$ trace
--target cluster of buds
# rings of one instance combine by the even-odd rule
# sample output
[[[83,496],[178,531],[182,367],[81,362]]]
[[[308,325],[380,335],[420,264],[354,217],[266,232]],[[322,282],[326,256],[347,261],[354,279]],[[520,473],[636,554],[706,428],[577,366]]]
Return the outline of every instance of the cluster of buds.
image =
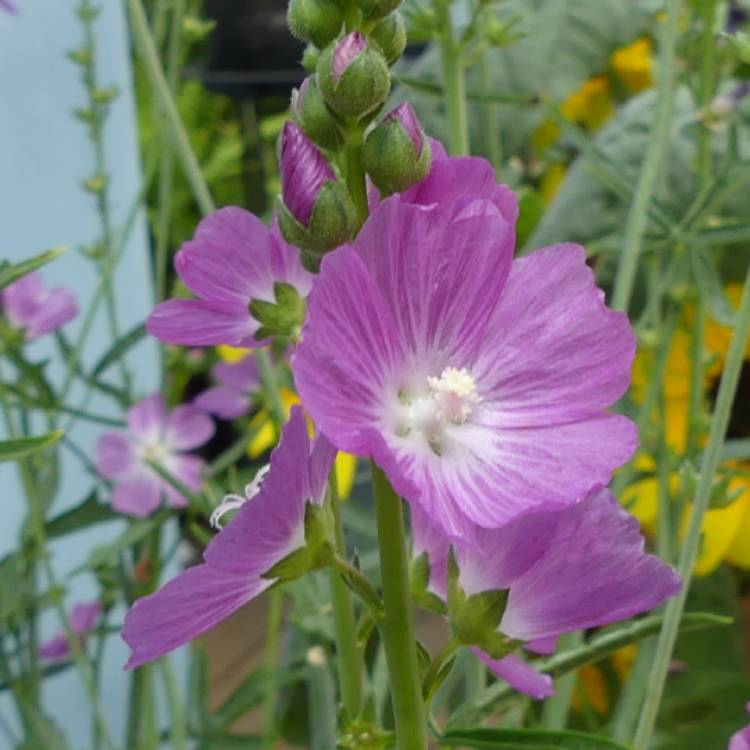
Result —
[[[309,43],[303,62],[310,74],[292,97],[292,112],[295,122],[286,125],[281,139],[280,156],[282,191],[278,207],[280,228],[286,240],[300,248],[306,265],[313,270],[324,253],[351,239],[359,224],[346,181],[347,160],[342,155],[349,149],[360,149],[368,176],[383,197],[406,189],[426,175],[430,165],[430,147],[412,109],[404,104],[377,122],[391,87],[390,67],[401,57],[406,45],[406,28],[398,9],[403,0],[355,0],[350,4],[337,0],[289,0],[288,21],[292,34]]]

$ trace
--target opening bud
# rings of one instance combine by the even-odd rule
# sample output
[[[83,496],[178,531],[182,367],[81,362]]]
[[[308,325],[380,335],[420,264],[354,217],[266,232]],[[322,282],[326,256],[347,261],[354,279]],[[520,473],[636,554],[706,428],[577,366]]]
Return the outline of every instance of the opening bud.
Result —
[[[283,236],[292,245],[319,256],[350,239],[355,223],[355,211],[345,186],[338,182],[335,175],[320,152],[296,123],[286,122],[281,136],[280,163],[282,186],[282,196],[278,203],[279,225]],[[303,260],[309,268],[314,268],[315,264],[303,255]]]
[[[365,20],[376,20],[381,19],[389,15],[401,5],[404,0],[355,0],[356,4],[362,12]]]
[[[328,0],[290,0],[287,15],[287,20],[292,34],[303,41],[311,42],[320,48],[324,47],[337,37],[341,29],[343,21],[342,11],[338,5]]]
[[[376,43],[389,65],[393,65],[402,55],[407,45],[407,32],[405,23],[400,13],[394,13],[384,19],[374,27],[370,35],[371,39]]]
[[[307,135],[314,143],[322,148],[335,151],[339,150],[343,143],[343,137],[338,126],[321,93],[317,83],[316,76],[312,75],[305,79],[299,89],[294,92],[292,98],[292,108],[297,121]]]
[[[409,103],[405,102],[388,114],[369,134],[365,142],[363,157],[365,167],[372,181],[383,197],[406,190],[428,174],[431,164],[431,150],[429,142],[424,133],[415,112]]]
[[[384,102],[390,89],[390,73],[387,62],[381,53],[360,32],[353,32],[328,46],[321,55],[317,70],[320,89],[329,106],[338,114],[358,119],[371,112]]]

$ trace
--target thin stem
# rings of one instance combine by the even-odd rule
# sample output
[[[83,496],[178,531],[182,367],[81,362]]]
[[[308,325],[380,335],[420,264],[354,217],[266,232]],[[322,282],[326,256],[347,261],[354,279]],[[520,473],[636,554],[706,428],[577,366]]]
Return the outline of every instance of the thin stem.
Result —
[[[503,156],[502,130],[500,124],[498,106],[493,102],[486,102],[484,106],[486,147],[489,159],[496,171],[501,169]],[[492,91],[492,80],[489,56],[486,51],[481,54],[479,67],[483,91]]]
[[[555,680],[555,694],[544,703],[542,715],[542,725],[545,729],[558,730],[565,728],[567,724],[572,700],[577,678],[577,672],[573,671]],[[561,637],[558,651],[561,653],[578,648],[584,644],[584,631],[576,631]]]
[[[200,210],[204,215],[210,213],[216,208],[209,191],[173,97],[148,25],[141,0],[128,0],[132,23],[132,32],[148,78],[152,89],[159,102],[166,120],[167,131],[172,133],[175,149]]]
[[[703,24],[700,42],[700,62],[698,96],[698,102],[704,117],[699,126],[698,137],[698,145],[697,168],[700,184],[705,187],[710,180],[711,166],[711,131],[705,119],[715,91],[716,83],[716,45],[714,25],[717,5],[717,0],[704,0],[698,7],[701,15]]]
[[[705,305],[700,294],[695,311],[695,317],[691,327],[691,348],[690,357],[691,361],[688,424],[686,454],[691,457],[699,446],[701,414],[701,404],[704,394],[703,344],[705,324]]]
[[[682,0],[665,0],[666,19],[663,26],[660,54],[660,75],[656,94],[657,98],[656,112],[646,153],[641,169],[625,231],[624,247],[620,258],[612,300],[612,308],[626,312],[629,307],[647,224],[649,205],[656,190],[659,173],[669,146],[669,129],[675,91],[676,45],[678,30],[677,23]]]
[[[444,664],[450,659],[461,644],[456,635],[452,635],[449,639],[431,661],[424,678],[424,684],[428,692],[424,697],[428,707],[434,693],[434,681]]]
[[[373,479],[383,595],[385,607],[384,617],[379,626],[388,666],[392,702],[398,750],[427,750],[426,717],[419,674],[408,575],[408,563],[402,502],[393,490],[384,474],[377,466],[373,465]]]
[[[349,590],[336,569],[331,569],[330,578],[337,657],[337,667],[342,698],[349,720],[355,719],[360,713],[362,702],[362,687],[364,667],[362,654],[357,642],[355,614]],[[329,476],[329,496],[334,518],[336,539],[336,554],[345,558],[347,553],[344,533],[341,519],[340,504],[335,467]]]
[[[357,218],[357,230],[361,227],[368,215],[368,207],[365,171],[362,162],[362,130],[356,130],[351,137],[351,141],[347,146],[345,154],[346,160],[346,177],[347,187],[355,207]]]
[[[262,386],[270,402],[268,406],[273,421],[279,431],[286,420],[286,413],[282,399],[279,390],[274,368],[267,350],[265,349],[255,349],[254,354],[258,368],[259,378]]]
[[[187,750],[187,730],[184,710],[172,667],[168,657],[163,657],[159,662],[162,672],[171,720],[171,743],[172,750]]]
[[[439,3],[442,29],[439,43],[445,91],[444,95],[449,131],[448,135],[449,149],[452,155],[468,155],[470,150],[465,79],[465,70],[461,56],[461,47],[455,37],[450,10],[450,3],[443,0]]]
[[[668,670],[700,545],[702,524],[707,509],[714,477],[718,467],[744,358],[744,348],[750,329],[750,267],[747,273],[726,362],[720,384],[707,447],[702,460],[700,479],[696,490],[689,527],[680,555],[678,569],[683,581],[682,590],[666,606],[664,622],[660,633],[644,705],[634,740],[634,746],[639,750],[646,750],[650,742],[662,697]]]
[[[278,669],[280,636],[282,626],[284,597],[282,588],[276,586],[269,592],[268,603],[268,609],[266,625],[266,638],[264,660],[264,665],[267,675],[271,675]],[[264,706],[265,718],[264,747],[272,749],[276,736],[276,699],[277,691],[271,680],[271,687],[266,693]]]

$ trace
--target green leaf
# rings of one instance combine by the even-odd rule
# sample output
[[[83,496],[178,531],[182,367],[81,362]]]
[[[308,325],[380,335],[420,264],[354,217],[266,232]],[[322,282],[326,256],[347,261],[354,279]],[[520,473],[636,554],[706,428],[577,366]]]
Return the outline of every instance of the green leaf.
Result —
[[[14,461],[23,458],[52,446],[64,435],[64,430],[56,430],[45,434],[37,436],[16,438],[0,441],[0,462]]]
[[[67,249],[64,247],[57,247],[14,265],[7,260],[0,263],[0,289],[4,288],[23,276],[50,262],[63,253]]]
[[[145,336],[146,332],[145,324],[138,324],[133,328],[118,339],[108,351],[100,358],[91,371],[91,377],[95,378],[103,372],[110,366],[121,359],[129,349],[135,345]]]
[[[578,732],[564,731],[522,730],[510,729],[469,729],[451,731],[439,739],[439,744],[450,747],[505,750],[628,750],[627,746],[606,738]]]
[[[163,511],[147,519],[133,521],[119,537],[108,544],[95,547],[88,560],[79,570],[92,569],[106,566],[115,562],[119,554],[148,536],[168,519],[169,511]]]
[[[66,750],[69,746],[61,730],[38,708],[30,704],[26,704],[23,711],[26,728],[26,739],[16,750]]]
[[[534,668],[551,675],[556,678],[582,666],[605,658],[618,649],[659,632],[663,617],[659,615],[654,615],[603,630],[579,647],[533,662]],[[497,682],[481,691],[459,707],[450,719],[450,726],[474,723],[477,719],[491,712],[498,702],[514,691],[504,682]],[[680,626],[680,634],[705,628],[732,625],[733,619],[703,612],[684,614]]]
[[[79,504],[67,511],[58,515],[46,522],[46,537],[51,538],[58,538],[82,529],[90,527],[100,523],[116,520],[122,520],[122,516],[112,511],[109,506],[99,503],[95,489]]]

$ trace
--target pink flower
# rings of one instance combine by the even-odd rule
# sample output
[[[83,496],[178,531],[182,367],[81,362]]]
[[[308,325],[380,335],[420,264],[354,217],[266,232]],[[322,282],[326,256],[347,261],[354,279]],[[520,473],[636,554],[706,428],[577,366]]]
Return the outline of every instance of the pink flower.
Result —
[[[251,357],[247,357],[236,364],[218,363],[212,369],[212,375],[219,384],[206,390],[194,399],[193,404],[196,408],[226,420],[234,419],[247,413],[250,409],[250,395],[259,387],[259,377],[256,361]]]
[[[323,503],[328,475],[336,452],[323,436],[311,444],[302,409],[294,406],[290,419],[284,428],[280,443],[271,456],[270,469],[259,488],[257,480],[246,489],[246,498],[228,497],[220,511],[239,507],[239,512],[207,547],[202,564],[188,569],[154,594],[138,600],[126,617],[122,636],[133,652],[126,667],[133,668],[152,660],[188,642],[213,627],[274,584],[276,579],[264,577],[277,563],[305,545],[305,514],[308,503],[319,506]]]
[[[196,492],[202,488],[201,470],[204,464],[199,457],[186,453],[208,442],[214,432],[214,424],[206,414],[192,406],[182,405],[168,413],[161,394],[153,394],[133,406],[127,414],[127,431],[104,433],[97,442],[96,451],[97,470],[105,478],[115,482],[111,503],[117,511],[139,517],[146,517],[158,507],[163,496],[171,507],[185,507],[187,499],[147,464],[149,460],[156,462],[189,489]]]
[[[16,328],[23,329],[27,340],[32,340],[58,329],[75,317],[78,311],[75,299],[71,291],[66,288],[45,289],[41,275],[32,271],[8,286],[0,294],[0,298],[5,315],[11,325]]]
[[[383,468],[398,493],[421,508],[450,535],[469,537],[474,527],[497,528],[531,507],[573,504],[596,484],[607,484],[614,469],[629,459],[637,444],[635,428],[628,418],[605,411],[627,390],[636,342],[626,316],[609,310],[578,245],[558,245],[512,260],[517,207],[511,192],[495,183],[491,167],[481,159],[437,159],[427,179],[400,195],[385,200],[374,211],[353,243],[326,255],[308,300],[307,319],[293,363],[295,381],[306,410],[339,450],[373,458]]]
[[[422,511],[413,512],[414,555],[426,553],[430,568],[429,585],[433,593],[447,600],[448,551],[451,546],[458,573],[457,584],[466,596],[492,591],[507,591],[507,599],[497,631],[508,638],[525,644],[533,650],[549,650],[558,636],[564,633],[605,625],[651,609],[680,590],[681,582],[676,572],[657,557],[645,553],[638,521],[624,512],[609,491],[599,488],[579,502],[559,509],[536,509],[528,511],[500,529],[478,529],[472,542],[449,541]],[[529,667],[512,662],[513,674],[508,675],[506,659],[494,660],[482,652],[477,652],[479,657],[500,676],[519,689],[536,697],[544,697],[543,682],[532,674]]]
[[[83,648],[86,637],[93,629],[102,614],[102,608],[99,601],[77,604],[73,609],[69,622],[69,628],[76,637]],[[61,631],[39,646],[39,655],[43,660],[56,662],[69,659],[72,655],[65,633]]]
[[[0,9],[4,10],[9,13],[13,14],[17,14],[18,12],[15,6],[8,0],[0,0]]]
[[[149,333],[166,343],[201,346],[224,344],[239,347],[255,347],[263,345],[253,337],[260,325],[250,314],[249,304],[252,299],[274,302],[274,283],[279,281],[291,284],[301,296],[307,296],[312,278],[301,266],[297,250],[282,239],[275,224],[269,229],[254,215],[238,207],[225,207],[201,220],[193,240],[185,244],[175,257],[175,268],[179,277],[199,299],[172,299],[158,305],[148,318],[147,325]]]
[[[731,738],[729,743],[728,750],[750,750],[750,723],[748,726],[734,734]],[[750,714],[750,703],[747,703],[747,709]]]

